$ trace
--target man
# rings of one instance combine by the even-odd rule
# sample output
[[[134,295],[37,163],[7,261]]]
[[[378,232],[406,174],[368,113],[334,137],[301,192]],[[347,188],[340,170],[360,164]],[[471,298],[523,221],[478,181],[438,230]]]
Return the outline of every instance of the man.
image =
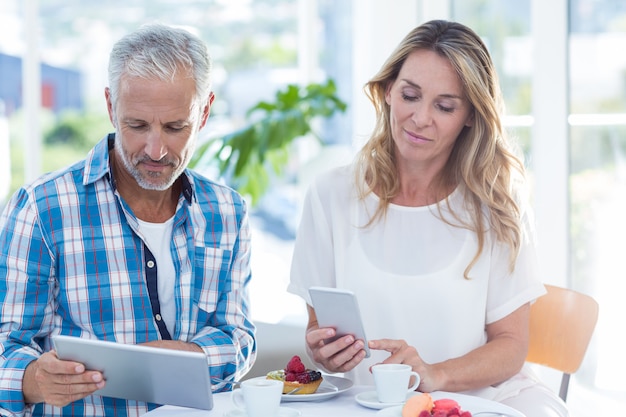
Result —
[[[61,334],[206,353],[212,378],[240,379],[252,366],[256,355],[254,327],[249,318],[250,242],[247,208],[243,198],[231,189],[211,181],[186,168],[193,153],[199,130],[206,124],[214,96],[210,89],[210,59],[204,42],[187,32],[162,25],[147,25],[120,40],[110,53],[109,86],[104,92],[114,132],[99,142],[84,160],[64,170],[46,175],[16,192],[0,218],[0,415],[139,416],[157,405],[92,395],[106,383],[100,372],[85,370],[82,364],[59,360],[51,346],[51,336]]]

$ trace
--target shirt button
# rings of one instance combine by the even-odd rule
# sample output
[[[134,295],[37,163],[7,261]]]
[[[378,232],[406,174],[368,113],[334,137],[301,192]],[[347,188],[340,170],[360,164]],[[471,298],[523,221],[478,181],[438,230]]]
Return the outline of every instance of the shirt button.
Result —
[[[157,321],[161,321],[162,318],[160,314],[157,314],[155,317]]]
[[[155,264],[154,265],[154,261],[150,260],[147,263],[148,268],[153,268]]]

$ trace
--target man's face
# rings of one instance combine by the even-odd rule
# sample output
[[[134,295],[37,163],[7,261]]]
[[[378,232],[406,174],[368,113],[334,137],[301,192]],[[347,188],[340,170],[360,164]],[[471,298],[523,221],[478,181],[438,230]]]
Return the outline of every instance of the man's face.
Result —
[[[195,103],[195,84],[193,79],[183,72],[170,81],[123,76],[120,83],[116,108],[113,107],[108,89],[106,95],[110,118],[116,129],[115,152],[120,161],[139,186],[145,189],[162,191],[169,189],[187,166],[194,152],[198,133],[205,124],[209,114],[210,105],[213,99],[213,94],[207,103]]]

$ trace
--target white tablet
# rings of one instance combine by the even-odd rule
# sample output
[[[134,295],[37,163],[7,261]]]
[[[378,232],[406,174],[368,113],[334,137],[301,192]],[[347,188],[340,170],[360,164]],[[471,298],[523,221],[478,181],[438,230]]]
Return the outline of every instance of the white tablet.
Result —
[[[94,393],[98,395],[162,404],[182,406],[210,410],[213,406],[210,378],[206,357],[203,353],[182,351],[144,346],[126,344],[67,336],[57,335],[52,337],[53,344],[59,358],[83,363],[87,369],[102,371],[107,385]]]

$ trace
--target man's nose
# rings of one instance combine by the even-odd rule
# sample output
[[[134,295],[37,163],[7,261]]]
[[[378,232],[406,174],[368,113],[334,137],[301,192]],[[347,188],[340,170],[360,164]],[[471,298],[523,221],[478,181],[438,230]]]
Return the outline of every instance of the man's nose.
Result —
[[[165,157],[167,153],[167,149],[164,138],[161,132],[150,132],[147,139],[145,149],[146,154],[154,161],[158,161]]]

